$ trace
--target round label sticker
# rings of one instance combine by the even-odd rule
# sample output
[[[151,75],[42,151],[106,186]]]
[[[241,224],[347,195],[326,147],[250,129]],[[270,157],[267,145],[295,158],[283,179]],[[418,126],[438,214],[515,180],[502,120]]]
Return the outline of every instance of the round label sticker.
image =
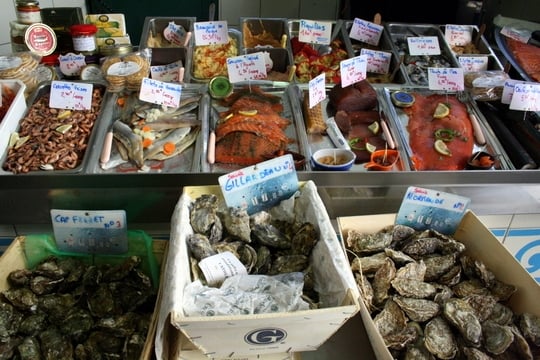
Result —
[[[134,62],[130,61],[123,61],[114,64],[110,66],[107,72],[107,75],[124,76],[128,76],[133,74],[137,72],[141,69],[140,65]]]
[[[25,43],[31,52],[33,52],[41,56],[49,55],[55,51],[57,45],[57,41],[56,36],[52,28],[47,25],[40,23],[36,23],[29,26],[25,33]]]

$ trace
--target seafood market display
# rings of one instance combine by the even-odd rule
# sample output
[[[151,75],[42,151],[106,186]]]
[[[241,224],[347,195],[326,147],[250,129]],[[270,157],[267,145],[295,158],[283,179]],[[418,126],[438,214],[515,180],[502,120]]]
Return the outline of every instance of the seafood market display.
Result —
[[[1,92],[0,113],[0,122],[3,120],[11,105],[15,98],[16,93],[7,85],[2,83],[1,88]]]
[[[101,169],[106,171],[111,170],[116,172],[153,171],[164,171],[168,172],[183,171],[191,171],[194,163],[195,152],[194,148],[201,128],[201,122],[199,114],[199,106],[202,96],[198,91],[184,89],[181,94],[180,104],[178,108],[169,108],[140,101],[137,94],[120,94],[116,101],[117,112],[119,116],[113,119],[112,128],[114,143],[110,159],[105,163],[101,165]]]
[[[119,265],[88,265],[75,258],[63,258],[49,257],[32,269],[14,269],[8,276],[9,289],[2,291],[0,302],[0,331],[2,339],[0,349],[1,359],[95,359],[99,358],[120,359],[139,359],[146,341],[156,300],[156,292],[149,277],[140,270],[141,257],[132,256]]]
[[[388,31],[392,41],[406,69],[406,74],[413,85],[428,86],[428,68],[433,67],[449,68],[450,67],[459,67],[438,27],[426,25],[414,25],[392,23],[384,25]],[[440,55],[410,55],[407,37],[428,37],[434,36],[438,38],[439,46],[441,51]]]
[[[93,89],[91,108],[87,110],[63,110],[49,107],[50,85],[43,85],[38,92],[32,104],[24,117],[20,120],[18,130],[10,135],[10,139],[2,169],[16,174],[36,171],[73,170],[80,168],[87,151],[96,122],[99,116],[104,95],[104,87],[95,85]]]
[[[467,254],[465,245],[452,237],[441,234],[433,230],[417,231],[405,225],[390,225],[375,233],[365,233],[351,228],[346,235],[346,247],[350,254],[350,263],[365,305],[373,320],[374,325],[394,359],[456,359],[460,358],[475,359],[534,359],[539,350],[538,331],[540,324],[540,317],[530,313],[514,313],[506,303],[518,289],[514,285],[499,281],[483,262]]]
[[[195,198],[190,208],[190,222],[194,233],[188,236],[187,242],[191,255],[192,278],[204,280],[204,276],[200,272],[197,263],[206,257],[227,251],[233,253],[245,266],[248,274],[257,274],[272,275],[296,272],[303,272],[305,281],[304,286],[304,294],[315,304],[317,300],[317,294],[310,280],[311,272],[309,259],[313,248],[319,240],[319,235],[314,225],[309,222],[298,221],[293,217],[286,219],[272,215],[272,209],[254,214],[250,216],[245,209],[233,208],[227,208],[216,195],[208,194]]]
[[[226,44],[206,45],[195,46],[193,51],[192,66],[192,75],[195,80],[209,80],[216,76],[227,76],[228,74],[226,59],[230,57],[234,57],[239,55],[239,42],[240,34],[239,34],[231,29],[229,32],[229,40]]]
[[[291,87],[285,88],[272,88],[253,85],[236,87],[230,95],[217,102],[212,110],[211,121],[215,126],[216,141],[215,146],[215,165],[230,170],[236,167],[242,167],[252,165],[278,156],[288,151],[301,152],[294,119],[292,103],[294,100]]]
[[[540,48],[536,46],[528,44],[523,43],[509,37],[505,37],[505,42],[510,54],[512,55],[516,62],[531,79],[533,81],[540,82]]]

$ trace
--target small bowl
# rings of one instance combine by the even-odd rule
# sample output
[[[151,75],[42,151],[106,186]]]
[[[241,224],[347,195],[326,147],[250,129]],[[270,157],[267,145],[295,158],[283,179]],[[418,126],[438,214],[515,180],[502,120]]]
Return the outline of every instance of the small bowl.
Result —
[[[471,170],[488,170],[492,169],[495,164],[496,159],[493,155],[487,152],[483,151],[479,151],[474,153],[469,159],[467,163],[466,169]]]
[[[355,160],[356,156],[354,152],[347,149],[329,148],[321,149],[314,152],[311,159],[316,170],[335,171],[345,171],[349,170],[352,166]]]
[[[372,153],[370,157],[370,161],[363,166],[369,170],[386,171],[391,171],[399,159],[399,152],[394,149],[385,149],[383,150],[377,150]]]

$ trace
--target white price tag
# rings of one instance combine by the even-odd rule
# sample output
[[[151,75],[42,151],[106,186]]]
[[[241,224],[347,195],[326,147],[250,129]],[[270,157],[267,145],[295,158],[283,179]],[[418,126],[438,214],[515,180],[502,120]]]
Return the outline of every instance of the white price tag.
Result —
[[[258,52],[250,54],[227,58],[227,66],[229,81],[233,83],[250,80],[257,80],[266,79],[267,76],[266,71],[266,65],[264,55],[262,52]]]
[[[205,279],[210,286],[218,285],[227,278],[236,275],[247,275],[247,270],[243,264],[235,255],[228,251],[204,258],[197,264],[203,273]]]
[[[361,55],[367,55],[367,72],[375,73],[380,74],[385,74],[389,72],[390,62],[392,57],[391,53],[383,51],[379,51],[368,49],[363,48],[361,51]]]
[[[61,72],[66,76],[75,76],[80,74],[82,69],[87,65],[85,59],[85,55],[81,54],[69,53],[65,55],[59,55],[58,59],[59,61],[59,67]]]
[[[368,60],[366,55],[362,55],[353,58],[344,60],[340,62],[341,86],[344,87],[348,86],[363,80],[366,78],[366,75]]]
[[[509,79],[505,81],[501,98],[501,103],[506,104],[510,104],[512,100],[513,95],[515,86],[518,84],[526,84],[529,82],[524,81]]]
[[[181,60],[168,64],[164,65],[159,65],[151,66],[150,69],[152,79],[167,82],[180,82],[180,72],[183,67],[183,64]]]
[[[68,210],[52,209],[50,212],[55,238],[58,248],[63,251],[72,252],[92,253],[115,254],[124,253],[128,251],[126,215],[124,210],[108,210],[98,211]]]
[[[407,37],[409,52],[410,55],[440,55],[441,53],[438,38],[435,36],[428,36],[424,37]]]
[[[380,25],[370,22],[356,18],[355,18],[349,34],[350,38],[369,44],[377,46],[380,40],[384,27]]]
[[[457,91],[464,91],[464,82],[463,69],[459,68],[428,68],[428,73],[429,89],[434,90]]]
[[[488,56],[461,56],[457,59],[464,72],[468,72],[483,71],[487,70],[488,66]]]
[[[540,84],[536,83],[532,84],[530,82],[526,84],[516,84],[514,88],[512,99],[510,105],[510,109],[514,110],[529,111],[540,111]]]
[[[327,45],[331,43],[332,27],[332,23],[325,21],[300,20],[299,26],[299,30],[298,41],[305,43],[310,43]]]
[[[139,95],[140,100],[168,107],[176,108],[179,106],[182,89],[182,85],[174,83],[163,82],[161,81],[148,78],[143,78]]]
[[[80,110],[91,110],[93,86],[93,84],[58,81],[52,81],[50,90],[49,107],[61,109]]]
[[[447,24],[445,27],[445,38],[450,46],[463,46],[472,43],[472,33],[473,27],[465,25],[461,25]]]
[[[174,21],[169,22],[168,26],[163,30],[163,34],[164,38],[173,44],[179,46],[185,46],[187,32],[182,25],[177,25]]]
[[[325,73],[321,73],[321,74],[309,81],[308,85],[309,101],[309,107],[311,108],[326,98],[326,93],[325,89],[326,85],[325,80],[326,80]]]
[[[211,21],[209,22],[195,22],[194,27],[195,43],[197,46],[204,45],[227,44],[229,42],[228,33],[228,26],[226,21]]]

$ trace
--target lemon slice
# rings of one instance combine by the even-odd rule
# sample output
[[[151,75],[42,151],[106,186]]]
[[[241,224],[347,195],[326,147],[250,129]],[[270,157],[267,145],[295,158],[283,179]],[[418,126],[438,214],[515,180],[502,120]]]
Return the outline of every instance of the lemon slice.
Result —
[[[72,113],[71,110],[62,110],[58,112],[57,119],[61,120],[67,118],[72,115],[70,114]]]
[[[240,110],[237,112],[241,115],[248,116],[253,116],[257,114],[257,110]]]
[[[450,108],[446,105],[443,103],[438,103],[434,113],[433,116],[435,118],[439,118],[437,119],[443,118],[449,115],[450,111]]]
[[[64,134],[72,128],[72,125],[70,124],[65,124],[60,126],[55,129],[56,131],[62,134]]]
[[[374,121],[373,123],[368,126],[368,128],[374,135],[378,134],[379,130],[380,130],[380,126],[378,122],[379,121]]]
[[[434,146],[435,150],[440,154],[447,156],[451,156],[452,155],[450,149],[449,149],[444,141],[439,139],[435,141]]]
[[[376,150],[376,146],[368,142],[366,142],[365,146],[367,151],[370,153],[372,153]]]

